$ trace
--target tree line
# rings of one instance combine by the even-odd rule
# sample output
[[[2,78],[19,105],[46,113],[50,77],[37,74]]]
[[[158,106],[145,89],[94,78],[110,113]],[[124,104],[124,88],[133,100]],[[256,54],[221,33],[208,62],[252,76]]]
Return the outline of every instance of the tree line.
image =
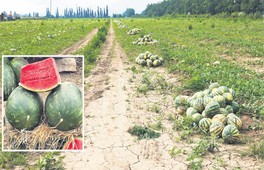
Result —
[[[48,7],[46,10],[46,17],[49,18],[108,18],[109,16],[109,10],[107,5],[105,8],[103,8],[97,7],[97,10],[95,10],[88,8],[77,7],[75,10],[72,8],[68,8],[64,9],[64,11],[63,15],[60,15],[59,13],[59,9],[57,8],[55,15],[56,16],[51,15],[50,10]]]
[[[254,13],[263,14],[264,12],[264,0],[165,0],[159,3],[149,4],[146,8],[141,14],[145,15],[149,17],[156,16],[162,16],[167,14],[171,15],[176,14],[209,14],[213,15],[221,13],[224,13],[231,14],[235,12],[242,12],[246,14],[256,14]]]

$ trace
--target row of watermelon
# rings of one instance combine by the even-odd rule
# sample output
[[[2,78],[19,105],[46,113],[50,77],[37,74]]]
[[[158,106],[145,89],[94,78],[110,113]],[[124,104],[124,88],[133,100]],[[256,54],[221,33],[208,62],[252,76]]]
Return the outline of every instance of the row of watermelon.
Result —
[[[217,83],[212,83],[208,89],[195,93],[192,97],[186,96],[177,96],[175,99],[175,106],[176,104],[178,114],[186,114],[186,116],[192,117],[195,124],[200,127],[201,130],[207,133],[210,132],[211,136],[223,137],[226,142],[230,143],[234,143],[238,138],[239,134],[239,130],[242,126],[242,122],[240,118],[234,114],[239,111],[239,104],[235,101],[236,95],[235,91],[231,88],[225,86],[221,86]]]
[[[37,92],[51,91],[47,97],[45,103],[45,116],[49,125],[63,131],[66,131],[77,128],[82,122],[82,94],[79,88],[75,84],[68,82],[61,83],[54,58],[49,58],[35,63],[29,64],[22,58],[14,58],[10,63],[7,57],[5,58],[4,67],[4,91],[5,99],[7,99],[6,108],[6,117],[11,126],[19,130],[32,130],[40,123],[43,115],[43,100]],[[18,83],[20,81],[18,88],[14,82]],[[15,68],[12,70],[10,65]],[[11,64],[16,63],[18,64]]]

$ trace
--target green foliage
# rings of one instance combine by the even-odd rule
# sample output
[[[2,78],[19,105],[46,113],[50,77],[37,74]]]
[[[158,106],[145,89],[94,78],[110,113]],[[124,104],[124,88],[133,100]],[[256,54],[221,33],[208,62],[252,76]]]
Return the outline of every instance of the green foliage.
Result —
[[[242,14],[240,13],[243,12],[254,16],[251,18],[259,18],[263,12],[264,8],[263,3],[263,1],[244,1],[246,0],[240,1],[228,1],[196,0],[198,1],[186,0],[174,0],[166,1],[164,0],[164,1],[156,3],[149,4],[142,14],[149,16],[174,16],[177,14],[210,14],[212,15],[219,14],[231,16],[230,15],[233,11],[232,17],[236,17]]]
[[[62,161],[63,157],[59,156],[61,157],[56,158],[55,153],[51,152],[48,153],[43,156],[43,158],[39,158],[38,162],[35,168],[37,167],[37,169],[44,170],[64,170],[63,163]]]
[[[0,168],[3,169],[14,169],[15,166],[21,165],[25,165],[26,163],[27,155],[26,153],[16,152],[6,152],[0,151]],[[2,135],[0,132],[0,146],[2,149]]]
[[[264,139],[260,140],[259,142],[252,144],[250,148],[251,148],[250,156],[251,155],[256,156],[256,157],[264,160]]]
[[[21,165],[25,165],[26,163],[27,156],[26,153],[14,152],[2,152],[1,150],[0,155],[0,168],[5,169],[14,169],[15,166]]]
[[[85,64],[84,71],[85,76],[88,76],[90,72],[93,67],[91,66],[95,65],[97,58],[100,53],[103,46],[103,44],[106,40],[107,32],[108,34],[109,25],[110,21],[108,19],[100,29],[99,27],[97,35],[94,37],[93,38],[89,44],[84,48],[83,53],[85,57],[84,66]]]
[[[160,137],[160,133],[156,132],[152,130],[147,127],[139,126],[140,125],[136,125],[134,126],[128,130],[129,133],[133,135],[138,137],[138,140],[145,139],[149,139],[156,138]]]
[[[218,144],[216,140],[212,138],[207,138],[209,139],[201,139],[194,147],[191,152],[188,156],[187,161],[190,161],[189,168],[192,169],[202,169],[202,164],[204,155],[205,155],[209,152],[213,152],[217,150],[218,150]]]

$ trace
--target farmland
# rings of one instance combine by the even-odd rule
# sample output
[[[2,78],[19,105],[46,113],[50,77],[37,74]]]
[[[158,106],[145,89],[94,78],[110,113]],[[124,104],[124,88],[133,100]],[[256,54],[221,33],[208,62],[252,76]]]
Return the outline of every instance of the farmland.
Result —
[[[64,49],[85,36],[95,28],[99,28],[98,32],[86,47],[75,53],[85,55],[85,103],[85,131],[85,153],[66,153],[63,162],[68,169],[74,168],[89,167],[93,169],[142,169],[142,167],[149,169],[222,169],[243,169],[250,168],[257,169],[263,167],[263,160],[264,97],[264,57],[263,39],[264,30],[263,19],[235,18],[199,17],[187,17],[169,18],[119,19],[126,27],[120,28],[115,21],[110,24],[102,20],[67,19],[55,20],[34,20],[0,23],[1,30],[9,30],[0,33],[1,46],[0,51],[4,54],[57,54]],[[179,95],[191,96],[197,92],[206,89],[212,82],[217,82],[221,85],[235,89],[237,96],[236,100],[240,106],[238,116],[245,115],[250,117],[241,131],[241,140],[236,144],[224,144],[222,139],[215,139],[192,126],[192,120],[177,114],[174,102],[175,97]],[[142,67],[135,63],[135,58],[146,50],[163,58],[164,64],[159,67]],[[159,43],[144,45],[131,44],[145,35],[150,35]],[[138,35],[126,35],[133,28],[142,29]],[[48,153],[40,162],[50,161],[54,155]],[[17,164],[26,164],[26,160],[20,158],[21,154],[15,156],[22,162]],[[2,163],[8,167],[9,156]],[[141,133],[145,130],[147,134],[139,134],[138,138],[131,135]],[[105,37],[109,27],[109,34]],[[58,165],[62,163],[60,158]]]
[[[264,54],[263,46],[264,38],[263,36],[264,32],[263,20],[237,19],[202,18],[181,18],[177,19],[136,19],[122,20],[122,22],[132,28],[134,27],[142,29],[141,35],[148,34],[151,34],[153,38],[158,40],[159,44],[155,46],[136,46],[131,43],[141,36],[126,36],[126,32],[130,29],[117,29],[117,37],[126,51],[132,62],[140,52],[147,51],[154,52],[165,58],[165,65],[171,73],[179,72],[181,76],[181,80],[184,84],[183,89],[179,88],[179,93],[188,88],[194,92],[205,88],[212,82],[216,82],[234,88],[238,93],[238,95],[245,107],[245,110],[251,113],[261,112],[260,111],[264,104],[264,82],[263,60]],[[222,63],[219,67],[215,67],[213,64],[216,60]]]
[[[25,54],[29,55],[46,54],[56,54],[72,44],[77,41],[84,37],[89,32],[96,28],[100,27],[104,23],[96,19],[87,20],[81,19],[70,20],[68,19],[60,19],[58,20],[25,20],[10,22],[4,22],[0,24],[0,38],[1,42],[0,51],[2,54],[17,55],[21,55]]]

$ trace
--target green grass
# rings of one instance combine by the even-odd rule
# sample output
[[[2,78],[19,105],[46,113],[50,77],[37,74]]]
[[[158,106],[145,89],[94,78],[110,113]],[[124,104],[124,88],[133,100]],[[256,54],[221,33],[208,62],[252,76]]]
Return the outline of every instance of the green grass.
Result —
[[[19,20],[11,22],[4,22],[0,24],[0,41],[5,43],[1,43],[0,48],[0,54],[11,55],[11,54],[18,55],[33,55],[40,54],[38,55],[51,54],[56,54],[72,44],[77,41],[84,37],[92,30],[103,25],[103,22],[99,22],[94,19],[76,19],[72,20],[68,19],[50,19],[46,20]],[[10,51],[15,48],[14,52]]]
[[[138,137],[138,140],[145,139],[149,139],[156,138],[160,137],[160,133],[156,132],[152,130],[147,127],[139,126],[140,125],[136,125],[134,126],[127,131],[130,133],[130,134]]]
[[[79,51],[76,52],[76,54],[83,54],[85,59],[84,62],[84,74],[86,78],[95,65],[98,57],[103,47],[103,45],[106,40],[106,38],[109,28],[110,21],[109,20],[105,20],[103,25],[99,28],[97,33],[95,37],[92,38],[91,42],[84,48]]]
[[[237,100],[242,106],[241,111],[258,115],[264,106],[264,74],[257,73],[247,69],[229,60],[224,57],[238,58],[243,57],[259,57],[264,59],[264,52],[263,48],[264,38],[264,30],[263,19],[252,20],[240,18],[235,22],[230,18],[218,18],[214,17],[208,18],[201,18],[197,17],[183,18],[179,18],[173,19],[133,19],[133,22],[127,19],[121,19],[123,23],[130,27],[126,29],[118,29],[115,23],[115,27],[117,38],[121,45],[125,50],[129,57],[130,61],[134,61],[134,58],[140,53],[147,51],[157,54],[165,59],[165,67],[179,79],[183,84],[183,89],[177,93],[180,93],[186,89],[192,90],[194,92],[202,90],[209,86],[210,82],[217,82],[221,85],[224,85],[234,89],[237,93]],[[141,28],[144,34],[151,34],[153,38],[160,42],[156,45],[134,45],[131,43],[141,35],[128,36],[125,32],[134,27]],[[220,61],[220,65],[215,67],[212,63],[216,61]],[[189,28],[191,24],[192,29]]]

